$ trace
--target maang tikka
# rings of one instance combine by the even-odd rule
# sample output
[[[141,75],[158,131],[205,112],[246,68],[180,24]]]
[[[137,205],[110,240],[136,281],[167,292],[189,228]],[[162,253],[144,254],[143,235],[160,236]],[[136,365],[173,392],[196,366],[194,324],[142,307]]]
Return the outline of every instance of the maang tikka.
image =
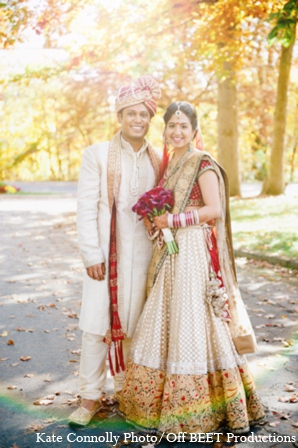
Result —
[[[179,102],[177,110],[176,110],[175,114],[177,117],[179,119],[181,115],[180,106],[181,106],[181,102]]]

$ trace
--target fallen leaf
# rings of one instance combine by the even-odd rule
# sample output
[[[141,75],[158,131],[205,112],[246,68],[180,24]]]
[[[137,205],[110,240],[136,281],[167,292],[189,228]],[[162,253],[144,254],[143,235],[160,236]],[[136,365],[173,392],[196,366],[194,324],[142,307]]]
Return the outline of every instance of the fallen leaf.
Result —
[[[53,308],[57,307],[56,306],[54,303],[50,303],[46,306]]]
[[[44,305],[40,305],[36,308],[39,310],[43,311],[45,308],[45,306]]]
[[[24,361],[29,361],[31,358],[31,356],[24,356],[19,358],[21,359],[19,360]]]
[[[257,329],[264,328],[266,325],[265,324],[261,324],[254,327]]]
[[[288,420],[290,418],[290,414],[285,414],[287,413],[283,412],[272,411],[272,414],[277,418]]]
[[[285,385],[284,388],[285,391],[289,392],[293,392],[295,391],[295,387],[294,387],[291,385]]]
[[[69,360],[70,363],[75,363],[79,361],[75,359],[74,359]]]
[[[77,349],[79,350],[71,350],[71,353],[74,354],[80,355],[81,353],[81,349]]]
[[[32,424],[28,427],[27,432],[40,432],[40,430],[42,430],[45,426],[41,424]]]
[[[0,357],[0,361],[5,361],[10,359],[8,358],[4,358]]]
[[[279,337],[275,337],[274,336],[273,341],[282,341],[285,339],[280,337]]]
[[[75,398],[73,399],[69,399],[61,404],[67,404],[69,406],[73,404],[77,404],[78,403],[80,399],[79,398]]]
[[[293,422],[292,425],[293,427],[298,428],[298,420],[297,422]]]
[[[8,333],[7,331],[3,331],[0,335],[1,337],[5,337],[9,334]]]
[[[276,317],[274,314],[268,314],[264,316],[264,317],[268,319],[272,319]]]
[[[37,405],[42,405],[47,406],[53,403],[53,400],[43,399],[41,399],[36,401],[32,404]]]
[[[49,379],[45,379],[42,381],[47,382],[51,382],[53,381]]]
[[[36,331],[37,330],[31,328],[26,331],[32,333]]]
[[[10,385],[12,386],[8,386],[7,389],[10,390],[14,390],[19,388],[15,385]]]
[[[56,394],[54,395],[58,396],[62,393],[59,391],[58,391],[54,393]]]
[[[53,417],[45,420],[43,420],[43,424],[44,423],[50,424],[55,422],[59,419],[57,418]]]
[[[11,346],[15,345],[13,340],[9,339],[7,342],[7,345]]]
[[[286,403],[290,401],[290,398],[288,397],[279,397],[278,400],[279,402]]]
[[[18,362],[10,364],[10,366],[14,367],[20,364],[18,363],[20,362]]]
[[[292,403],[297,403],[298,401],[298,397],[297,396],[293,396],[292,398],[291,396],[289,401]]]
[[[262,340],[266,342],[270,342],[270,341],[267,337],[263,337],[263,339]]]
[[[25,376],[23,377],[27,377],[30,378],[34,377],[34,374],[28,373],[23,375]]]
[[[50,333],[50,331],[48,330],[44,330],[44,333]]]
[[[281,424],[280,423],[279,421],[274,421],[276,422],[270,422],[269,425],[271,427],[277,427]]]
[[[24,331],[25,333],[26,329],[22,327],[18,327],[16,330],[20,332],[23,332]]]

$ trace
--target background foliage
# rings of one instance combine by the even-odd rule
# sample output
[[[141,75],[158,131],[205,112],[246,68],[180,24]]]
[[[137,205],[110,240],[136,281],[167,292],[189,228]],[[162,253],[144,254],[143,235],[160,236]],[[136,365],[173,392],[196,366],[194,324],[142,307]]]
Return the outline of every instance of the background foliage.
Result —
[[[167,105],[174,100],[188,100],[197,106],[206,149],[218,157],[220,119],[220,87],[227,85],[236,95],[230,110],[237,110],[234,118],[226,110],[224,128],[233,120],[237,120],[235,130],[237,139],[235,149],[227,145],[227,151],[237,151],[239,155],[239,179],[244,180],[264,180],[268,174],[276,101],[281,47],[295,41],[296,12],[286,17],[283,8],[293,2],[262,0],[136,0],[132,1],[80,0],[36,0],[20,1],[8,0],[0,3],[0,40],[2,48],[0,52],[0,179],[18,180],[73,180],[77,178],[83,148],[95,142],[110,139],[117,129],[114,110],[114,98],[119,86],[135,77],[146,73],[151,74],[161,83],[162,93],[157,116],[153,120],[149,137],[156,147],[161,148],[161,137],[163,128],[162,115]],[[285,165],[281,167],[285,174],[286,182],[297,181],[298,105],[298,49],[296,44],[293,53],[291,75],[288,88],[287,123],[285,138]],[[225,159],[229,165],[229,152],[225,152]]]

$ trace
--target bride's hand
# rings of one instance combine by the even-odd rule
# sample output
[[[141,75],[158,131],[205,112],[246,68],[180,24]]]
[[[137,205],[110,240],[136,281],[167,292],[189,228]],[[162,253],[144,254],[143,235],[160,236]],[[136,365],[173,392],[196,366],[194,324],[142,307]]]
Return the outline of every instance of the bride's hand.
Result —
[[[150,232],[153,230],[153,223],[150,221],[148,217],[144,217],[143,221],[147,231]]]
[[[169,213],[170,212],[166,211],[165,214],[159,216],[155,216],[153,219],[155,225],[158,230],[169,227],[168,226],[168,220],[167,218]]]

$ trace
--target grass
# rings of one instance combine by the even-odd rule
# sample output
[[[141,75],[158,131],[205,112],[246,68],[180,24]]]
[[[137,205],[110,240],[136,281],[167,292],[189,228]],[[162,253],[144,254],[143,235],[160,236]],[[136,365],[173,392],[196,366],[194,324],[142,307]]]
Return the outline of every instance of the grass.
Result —
[[[298,197],[293,197],[277,196],[252,199],[231,199],[231,211],[234,249],[250,250],[260,252],[265,252],[269,255],[282,256],[293,258],[298,258]]]

